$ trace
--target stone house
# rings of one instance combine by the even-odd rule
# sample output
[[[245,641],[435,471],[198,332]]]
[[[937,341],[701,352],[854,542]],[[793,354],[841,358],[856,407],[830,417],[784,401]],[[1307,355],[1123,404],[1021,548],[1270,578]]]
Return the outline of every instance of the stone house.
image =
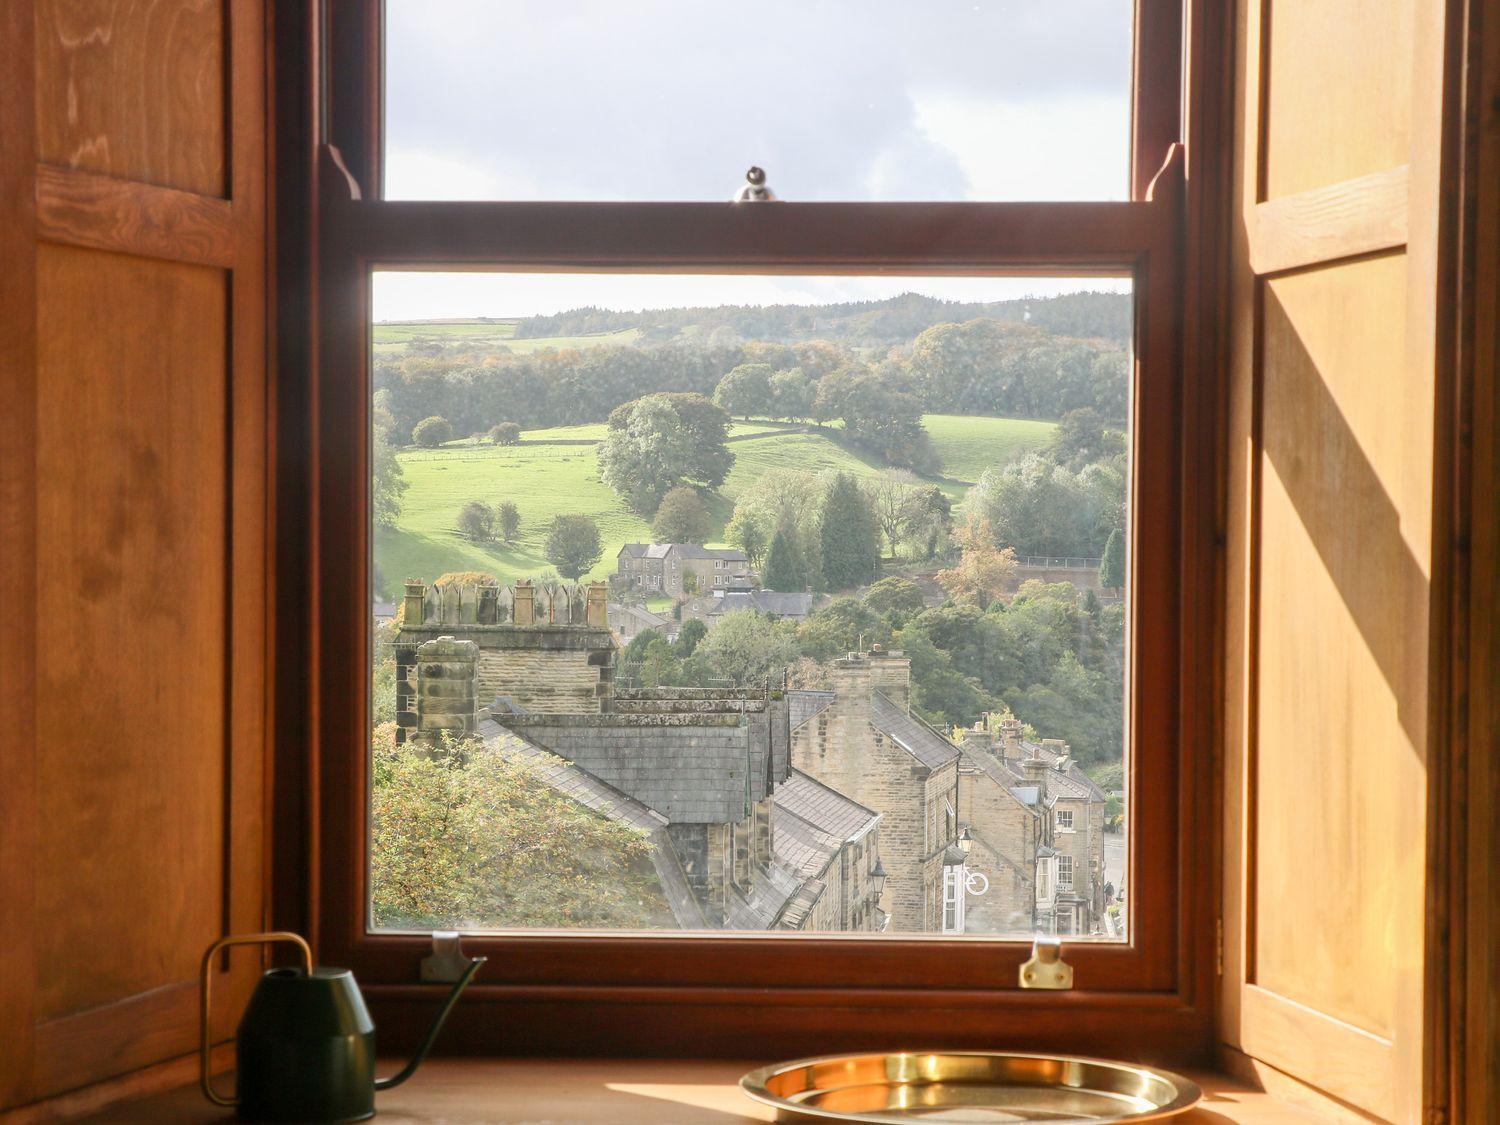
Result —
[[[790,702],[784,689],[664,689],[617,692],[612,671],[616,647],[608,627],[604,586],[550,589],[478,587],[465,590],[430,590],[412,582],[397,644],[398,720],[402,736],[428,739],[447,729],[479,736],[492,751],[530,759],[543,781],[602,815],[627,823],[650,836],[662,916],[685,928],[731,929],[876,928],[880,885],[879,815],[793,774],[790,767]],[[776,796],[789,785],[780,808]]]
[[[748,568],[748,557],[743,551],[733,548],[710,548],[693,544],[649,544],[631,543],[622,547],[617,557],[616,581],[626,589],[679,597],[685,594],[709,594],[727,589],[733,576]]]
[[[701,619],[711,629],[724,614],[741,610],[751,610],[777,618],[798,622],[805,620],[812,611],[817,596],[810,592],[786,593],[750,588],[734,587],[719,596],[696,597],[682,603],[682,620]]]
[[[621,646],[627,645],[642,632],[654,631],[668,640],[675,640],[678,624],[670,618],[654,613],[643,606],[611,602],[607,606],[609,628]]]
[[[887,877],[881,903],[892,931],[920,932],[944,929],[944,869],[962,865],[963,855],[957,853],[959,750],[942,735],[909,713],[910,661],[898,652],[852,653],[831,663],[831,691],[791,691],[792,765],[853,801],[880,813],[880,850]]]
[[[994,932],[1035,932],[1082,935],[1104,932],[1104,823],[1107,794],[1082,771],[1061,740],[1024,741],[1019,720],[1000,720],[998,741],[982,725],[963,733],[959,812],[974,838],[970,864],[987,877],[990,887],[985,899],[969,901],[971,927]]]

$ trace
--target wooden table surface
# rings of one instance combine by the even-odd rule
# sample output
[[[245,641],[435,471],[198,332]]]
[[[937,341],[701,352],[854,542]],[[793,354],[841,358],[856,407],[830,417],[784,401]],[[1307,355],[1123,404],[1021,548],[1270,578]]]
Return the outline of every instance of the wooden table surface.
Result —
[[[430,1060],[404,1086],[377,1096],[378,1122],[387,1125],[478,1125],[483,1122],[522,1125],[732,1125],[775,1120],[773,1113],[748,1100],[737,1088],[738,1077],[756,1065],[750,1062],[647,1060],[439,1059]],[[1300,1125],[1322,1119],[1217,1074],[1188,1072],[1208,1092],[1200,1107],[1176,1119],[1184,1125]],[[205,1103],[195,1086],[116,1106],[84,1120],[109,1123],[228,1122],[230,1115]],[[394,1062],[380,1067],[380,1074],[395,1070]]]

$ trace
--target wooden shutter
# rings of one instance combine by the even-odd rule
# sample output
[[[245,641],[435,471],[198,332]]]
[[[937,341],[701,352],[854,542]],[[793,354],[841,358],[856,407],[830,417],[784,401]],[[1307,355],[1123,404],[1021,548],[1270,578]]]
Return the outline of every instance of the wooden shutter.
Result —
[[[1435,466],[1445,452],[1435,447],[1439,147],[1442,116],[1444,5],[1413,0],[1240,0],[1231,357],[1230,533],[1227,710],[1225,1037],[1230,1046],[1380,1119],[1407,1122],[1421,1119],[1428,751]],[[1318,877],[1309,878],[1305,857],[1318,856]]]
[[[0,1110],[189,1054],[196,1045],[196,972],[202,949],[222,932],[260,928],[263,921],[268,491],[265,320],[265,24],[259,0],[0,1],[0,548],[3,777],[0,814]],[[227,1020],[254,974],[251,954],[221,983]]]

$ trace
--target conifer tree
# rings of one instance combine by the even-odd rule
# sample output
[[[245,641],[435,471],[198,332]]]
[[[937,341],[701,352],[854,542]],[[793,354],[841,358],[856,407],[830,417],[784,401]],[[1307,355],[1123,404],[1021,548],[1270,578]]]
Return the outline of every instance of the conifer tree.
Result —
[[[1120,528],[1114,528],[1107,539],[1100,563],[1099,571],[1100,585],[1108,589],[1118,589],[1125,585],[1125,553],[1123,536]]]
[[[764,588],[784,592],[797,592],[803,590],[807,584],[807,572],[804,560],[791,531],[786,526],[777,529],[766,556],[766,563],[761,577]]]
[[[876,522],[867,499],[851,475],[840,473],[827,492],[822,508],[820,533],[823,577],[830,590],[846,589],[869,583],[875,578],[879,554]]]

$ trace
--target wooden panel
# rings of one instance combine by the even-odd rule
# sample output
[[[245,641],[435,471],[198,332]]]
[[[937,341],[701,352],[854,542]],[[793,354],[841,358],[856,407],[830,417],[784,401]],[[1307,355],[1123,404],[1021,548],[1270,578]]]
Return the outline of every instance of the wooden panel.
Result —
[[[1257,201],[1308,191],[1408,163],[1411,138],[1412,106],[1412,43],[1416,0],[1266,0],[1263,181]]]
[[[36,7],[37,124],[39,156],[46,163],[210,195],[224,195],[226,178],[224,17],[222,0],[38,0]]]
[[[38,381],[47,389],[38,409],[39,556],[48,561],[38,592],[37,670],[37,709],[49,734],[38,741],[38,785],[50,796],[38,860],[38,1016],[57,1017],[193,977],[199,952],[218,932],[221,919],[226,658],[226,279],[220,271],[47,245],[38,252]]]
[[[234,236],[230,204],[217,198],[43,166],[37,170],[37,217],[41,236],[52,241],[198,264],[228,267],[234,264]]]
[[[1404,246],[1407,239],[1409,169],[1404,166],[1259,204],[1253,208],[1249,244],[1251,270],[1258,274],[1278,272]]]

